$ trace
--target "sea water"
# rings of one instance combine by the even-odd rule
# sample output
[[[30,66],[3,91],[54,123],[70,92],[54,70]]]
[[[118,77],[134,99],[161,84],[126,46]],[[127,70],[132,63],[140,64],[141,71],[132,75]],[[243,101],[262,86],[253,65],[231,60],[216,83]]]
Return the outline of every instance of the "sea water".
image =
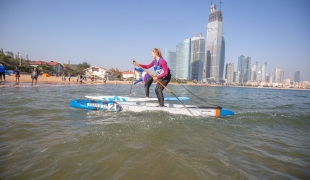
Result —
[[[117,95],[128,96],[131,90],[131,96],[144,97],[144,90],[143,85],[111,85],[48,85],[9,87],[0,89],[0,179],[310,179],[310,91],[304,90],[294,90],[226,87],[220,86],[191,86],[167,85],[177,96],[188,96],[191,100],[185,104],[207,105],[207,103],[220,106],[234,111],[236,115],[225,117],[192,117],[164,112],[117,112],[91,111],[69,107],[70,99],[85,99],[84,95]],[[151,97],[156,97],[154,91],[155,83],[151,88]],[[164,90],[165,97],[173,95]]]

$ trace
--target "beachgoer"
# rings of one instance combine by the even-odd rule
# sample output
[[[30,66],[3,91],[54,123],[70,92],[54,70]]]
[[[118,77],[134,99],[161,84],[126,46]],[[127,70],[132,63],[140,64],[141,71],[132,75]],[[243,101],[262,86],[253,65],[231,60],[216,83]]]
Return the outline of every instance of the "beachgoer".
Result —
[[[16,82],[19,82],[20,74],[20,68],[19,70],[18,66],[16,66],[15,71]]]
[[[6,67],[2,64],[0,64],[0,81],[2,81],[2,75],[4,79],[5,82],[5,73]]]
[[[148,98],[149,96],[149,89],[153,82],[153,78],[142,69],[140,68],[135,68],[136,71],[140,72],[140,77],[136,82],[135,80],[134,85],[142,81],[144,81],[145,82],[144,87],[146,95],[145,98]]]
[[[82,84],[83,79],[83,75],[81,73],[79,77],[80,84]]]
[[[108,80],[104,77],[103,81],[104,83],[105,84],[106,84],[106,80]]]
[[[159,81],[165,86],[167,86],[171,79],[171,74],[166,61],[162,58],[162,56],[161,52],[159,48],[154,48],[151,52],[153,59],[150,64],[147,65],[139,64],[138,63],[134,61],[133,64],[137,66],[140,65],[142,68],[147,69],[154,67],[155,74],[153,78],[155,81]],[[164,106],[164,98],[163,91],[164,87],[161,84],[157,83],[155,90],[158,100],[159,105],[157,106],[162,107]]]
[[[33,84],[34,79],[35,80],[35,84],[37,84],[38,74],[38,72],[35,67],[31,75],[32,81],[32,86]]]
[[[71,74],[69,72],[68,77],[69,82],[71,78]]]

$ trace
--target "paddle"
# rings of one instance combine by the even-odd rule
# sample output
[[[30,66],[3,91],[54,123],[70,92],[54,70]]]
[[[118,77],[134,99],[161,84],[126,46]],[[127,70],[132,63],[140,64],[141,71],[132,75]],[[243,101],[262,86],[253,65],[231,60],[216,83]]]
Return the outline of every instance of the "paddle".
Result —
[[[133,81],[135,78],[135,69],[134,72],[134,76],[132,80],[130,91],[130,96],[131,94],[132,87],[133,85]]]
[[[158,83],[163,87],[169,92],[175,96],[178,100],[190,113],[191,114],[193,115],[191,112],[179,98],[169,89],[163,84],[162,83],[162,82],[157,79],[156,80],[157,84]],[[133,61],[134,64],[142,69],[153,78],[155,77],[145,69],[141,67],[139,63],[134,60]]]

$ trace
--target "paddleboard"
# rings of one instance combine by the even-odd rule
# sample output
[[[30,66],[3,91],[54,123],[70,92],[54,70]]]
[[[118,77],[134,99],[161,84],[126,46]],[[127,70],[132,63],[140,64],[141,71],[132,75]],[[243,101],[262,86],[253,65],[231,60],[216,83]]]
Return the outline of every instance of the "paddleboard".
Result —
[[[205,117],[210,116],[221,117],[225,116],[234,115],[234,112],[225,108],[217,107],[198,106],[192,105],[186,105],[186,109],[182,104],[168,104],[164,107],[157,107],[158,103],[136,102],[126,102],[104,101],[98,100],[80,99],[74,99],[70,101],[70,106],[76,108],[86,109],[91,110],[103,110],[115,112],[122,111],[140,112],[147,111],[163,111],[168,112],[174,114],[180,114],[192,116],[201,116]]]
[[[143,101],[141,102],[150,101],[156,101],[159,99],[155,98],[144,98],[134,97],[116,96],[84,96],[89,99],[100,100],[108,101],[125,102],[132,102]],[[178,100],[183,101],[187,101],[190,99],[187,97],[178,97],[178,99],[175,97],[164,97],[164,100],[167,101],[178,101]]]

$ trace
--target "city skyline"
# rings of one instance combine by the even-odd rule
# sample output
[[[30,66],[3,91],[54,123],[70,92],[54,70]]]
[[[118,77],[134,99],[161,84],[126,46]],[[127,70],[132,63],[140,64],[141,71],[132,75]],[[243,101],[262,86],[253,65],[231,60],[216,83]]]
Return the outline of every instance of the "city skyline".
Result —
[[[100,1],[78,2],[57,0],[53,1],[15,1],[3,0],[0,4],[3,9],[0,13],[0,20],[5,24],[0,30],[0,47],[5,51],[11,51],[15,53],[20,53],[22,57],[29,55],[29,59],[34,60],[56,61],[62,63],[70,63],[77,64],[85,61],[93,65],[97,65],[109,69],[114,67],[124,71],[131,68],[133,60],[143,63],[149,63],[151,59],[150,50],[158,46],[164,53],[164,48],[174,49],[176,43],[193,36],[198,33],[203,33],[205,38],[211,1],[199,0],[188,2],[171,1],[167,2],[161,0],[154,2],[136,0],[131,2],[123,1]],[[287,0],[278,0],[270,1],[266,0],[256,1],[239,0],[235,1],[222,1],[221,6],[219,1],[212,1],[223,14],[223,35],[225,39],[225,63],[237,63],[239,55],[250,56],[253,62],[268,62],[267,73],[271,74],[273,69],[278,68],[285,70],[284,78],[294,79],[295,72],[300,70],[300,81],[310,80],[310,72],[307,67],[310,56],[307,47],[310,47],[309,36],[310,24],[307,18],[310,14],[307,9],[310,5],[310,1],[304,0],[291,1]],[[154,8],[160,10],[154,14]]]

